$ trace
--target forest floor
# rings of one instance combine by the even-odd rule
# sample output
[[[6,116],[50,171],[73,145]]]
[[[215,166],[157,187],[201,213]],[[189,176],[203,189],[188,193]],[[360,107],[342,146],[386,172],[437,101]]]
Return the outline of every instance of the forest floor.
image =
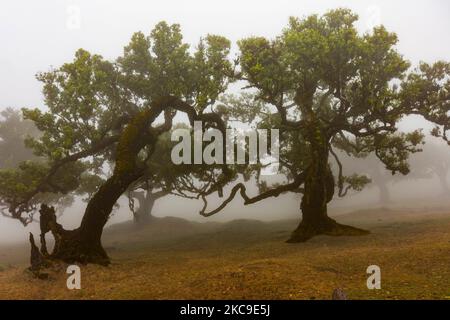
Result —
[[[369,229],[370,235],[358,237],[336,237],[320,236],[302,244],[288,244],[284,242],[298,222],[290,220],[265,223],[252,220],[238,220],[226,223],[196,223],[176,218],[161,218],[141,228],[137,228],[130,223],[116,225],[105,231],[104,244],[112,260],[112,266],[106,267],[93,265],[81,266],[81,290],[67,290],[65,266],[50,274],[50,280],[35,280],[26,270],[29,247],[23,246],[0,248],[0,299],[330,299],[333,289],[339,287],[347,293],[349,299],[450,299],[450,211],[413,212],[408,210],[377,209],[354,212],[337,217],[337,221]],[[381,290],[368,290],[366,283],[368,276],[366,270],[369,265],[378,265],[381,269]]]

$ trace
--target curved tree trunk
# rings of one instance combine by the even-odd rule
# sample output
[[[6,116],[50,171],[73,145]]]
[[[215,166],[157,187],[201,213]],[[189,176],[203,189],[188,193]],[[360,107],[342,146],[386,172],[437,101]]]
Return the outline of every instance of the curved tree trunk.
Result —
[[[327,204],[333,199],[335,185],[334,178],[328,163],[329,149],[326,135],[321,129],[320,124],[316,124],[310,126],[306,137],[310,143],[310,151],[311,159],[310,164],[306,171],[306,176],[303,197],[301,201],[302,220],[287,242],[293,243],[306,241],[316,235],[324,234],[336,236],[345,235],[358,235],[367,234],[367,231],[344,225],[339,224],[328,216],[327,209]]]
[[[43,237],[45,242],[45,233],[51,231],[55,239],[55,247],[50,257],[62,260],[70,263],[74,262],[108,264],[109,259],[101,243],[102,231],[118,198],[125,192],[129,185],[143,174],[143,168],[140,168],[137,162],[137,155],[142,148],[156,139],[149,131],[149,126],[160,112],[150,108],[137,114],[124,130],[118,143],[117,148],[116,164],[112,175],[99,189],[89,202],[86,209],[79,228],[71,231],[64,230],[56,221],[54,209],[43,205],[41,211],[41,219],[43,219],[41,241]],[[41,251],[46,253],[46,248],[42,247]]]

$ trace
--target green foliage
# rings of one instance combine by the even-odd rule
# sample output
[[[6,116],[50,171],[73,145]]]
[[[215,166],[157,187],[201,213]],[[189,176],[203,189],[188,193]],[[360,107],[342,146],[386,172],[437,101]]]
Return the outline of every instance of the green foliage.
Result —
[[[32,192],[38,187],[41,194],[58,194],[63,195],[74,190],[79,186],[81,173],[85,169],[83,164],[79,162],[70,163],[61,168],[49,181],[44,180],[50,167],[43,162],[29,161],[24,161],[17,168],[3,169],[0,170],[0,197],[2,203],[6,203],[13,206],[19,204],[27,197],[28,193]],[[58,197],[54,197],[50,195],[40,198],[36,201],[49,200],[57,201]]]
[[[447,134],[450,129],[450,63],[442,61],[438,61],[433,64],[420,63],[419,67],[409,74],[405,81],[401,85],[401,106],[411,114],[417,114],[422,116],[436,125],[431,134],[438,137],[442,137],[450,145]]]
[[[193,50],[184,42],[179,25],[159,22],[148,36],[140,32],[133,34],[130,42],[124,49],[123,55],[115,61],[108,61],[99,56],[80,49],[75,54],[74,60],[48,72],[39,73],[37,79],[43,83],[43,92],[47,110],[33,109],[23,109],[24,118],[33,122],[42,135],[26,138],[26,144],[44,161],[35,164],[31,184],[23,183],[31,173],[28,163],[12,171],[0,173],[6,179],[0,194],[4,203],[13,209],[39,199],[42,194],[74,192],[91,196],[108,177],[105,167],[126,171],[134,166],[123,156],[129,149],[115,150],[120,137],[125,147],[139,133],[130,126],[126,134],[122,134],[130,121],[143,112],[147,114],[152,103],[161,98],[171,96],[180,99],[193,106],[198,113],[213,105],[221,94],[225,91],[234,74],[232,64],[228,59],[231,43],[222,36],[206,35]],[[145,166],[148,173],[132,187],[169,191],[177,185],[178,190],[185,188],[195,191],[190,184],[180,183],[179,175],[186,178],[190,169],[170,166],[170,144],[164,136],[154,151],[151,140],[142,142],[145,147],[139,160],[139,167]],[[196,179],[212,179],[212,175],[208,175],[196,167]],[[116,163],[115,158],[120,153],[124,161]],[[69,168],[79,164],[75,171]]]
[[[346,8],[328,11],[323,16],[313,15],[301,19],[292,17],[280,36],[272,40],[261,37],[252,37],[238,41],[240,52],[240,78],[248,83],[251,93],[225,100],[225,105],[230,105],[227,115],[243,120],[250,120],[266,128],[280,128],[281,145],[280,154],[281,172],[291,179],[305,170],[312,163],[318,161],[316,149],[324,147],[341,149],[351,156],[363,158],[373,152],[390,172],[409,173],[408,158],[410,154],[420,151],[424,134],[418,130],[411,133],[398,133],[396,125],[403,117],[412,114],[419,114],[438,125],[433,134],[445,137],[445,131],[449,129],[449,64],[440,61],[433,65],[421,64],[415,72],[408,72],[410,64],[396,51],[397,35],[389,32],[382,26],[377,26],[370,32],[362,35],[358,33],[354,25],[358,17]],[[365,178],[340,177],[340,183],[346,183],[357,191],[367,182]]]
[[[215,102],[219,95],[225,91],[229,80],[229,76],[232,72],[232,67],[227,57],[230,49],[230,41],[223,37],[214,35],[208,35],[200,41],[195,51],[191,54],[188,46],[183,40],[179,24],[169,25],[165,22],[159,22],[147,38],[142,32],[135,33],[130,42],[125,48],[123,56],[117,59],[121,74],[121,84],[134,96],[148,102],[158,97],[172,95],[185,98],[193,103],[198,110],[202,110]]]
[[[343,183],[347,183],[350,188],[356,191],[362,191],[365,186],[371,182],[370,178],[364,175],[352,174],[353,175],[345,176],[344,179]]]
[[[98,189],[105,181],[105,179],[99,175],[86,172],[85,172],[81,175],[80,179],[80,183],[79,188],[75,191],[79,195],[85,195],[88,197],[85,199],[90,199],[95,193]]]
[[[43,93],[48,111],[44,112],[38,109],[22,109],[25,118],[33,121],[36,126],[43,134],[39,139],[31,138],[27,140],[27,145],[33,148],[38,155],[47,157],[50,161],[58,161],[70,153],[77,152],[86,148],[102,138],[110,131],[112,126],[120,115],[118,103],[117,90],[115,83],[117,74],[113,64],[104,60],[99,55],[93,55],[81,49],[76,52],[74,61],[66,64],[55,70],[38,74],[37,79],[43,83]]]

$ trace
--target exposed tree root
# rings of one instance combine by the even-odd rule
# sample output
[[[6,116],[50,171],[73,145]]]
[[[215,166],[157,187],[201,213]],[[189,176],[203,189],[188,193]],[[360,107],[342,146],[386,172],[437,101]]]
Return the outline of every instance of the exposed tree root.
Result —
[[[109,265],[110,261],[100,242],[101,241],[95,241],[83,240],[80,229],[70,230],[66,230],[57,222],[54,208],[42,204],[40,211],[41,237],[41,256],[43,256],[49,260],[59,260],[68,263],[83,263],[81,264],[93,263],[103,265]],[[55,244],[52,253],[48,255],[45,240],[45,235],[47,232],[51,232],[55,240]]]
[[[49,266],[49,261],[40,253],[39,249],[36,245],[34,239],[34,237],[32,233],[29,234],[29,239],[31,247],[30,258],[30,266],[28,269],[34,277],[44,280],[44,279],[48,279],[48,274],[41,271],[44,269]]]
[[[305,242],[313,237],[318,235],[341,236],[357,236],[366,235],[370,233],[369,231],[350,226],[337,223],[336,221],[330,218],[325,219],[325,220],[318,223],[306,223],[303,221],[299,224],[298,228],[293,232],[291,236],[286,242],[291,243]]]
[[[105,251],[100,244],[96,245],[92,244],[85,244],[77,238],[77,235],[71,237],[61,238],[57,248],[53,252],[49,258],[63,261],[67,263],[79,263],[83,264],[92,263],[101,265],[106,266],[110,264],[110,260]]]

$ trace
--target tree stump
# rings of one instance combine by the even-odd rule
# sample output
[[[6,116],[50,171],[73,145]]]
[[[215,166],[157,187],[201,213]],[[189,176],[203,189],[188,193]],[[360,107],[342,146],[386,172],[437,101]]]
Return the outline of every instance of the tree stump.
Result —
[[[30,264],[29,271],[36,277],[40,279],[46,279],[48,278],[48,274],[44,273],[41,272],[41,269],[47,267],[48,265],[47,261],[46,260],[41,253],[39,249],[36,245],[35,243],[33,234],[30,231],[29,237],[30,245],[31,243]]]

